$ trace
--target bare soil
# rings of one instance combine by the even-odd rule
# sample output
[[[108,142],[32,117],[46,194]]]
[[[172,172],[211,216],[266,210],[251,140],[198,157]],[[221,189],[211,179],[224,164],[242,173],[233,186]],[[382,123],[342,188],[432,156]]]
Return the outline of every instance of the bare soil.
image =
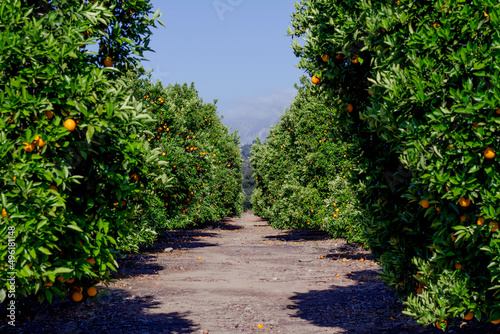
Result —
[[[121,260],[116,282],[107,287],[101,286],[99,297],[77,304],[66,300],[34,307],[33,312],[18,320],[15,331],[5,324],[0,324],[0,332],[35,333],[132,333],[282,333],[286,334],[329,333],[442,333],[433,327],[424,327],[401,313],[402,305],[378,277],[379,266],[373,262],[367,250],[317,231],[276,230],[269,227],[266,221],[248,212],[237,218],[225,219],[199,230],[173,231],[163,237],[153,246],[138,254],[133,254]],[[497,327],[472,321],[448,331],[456,333],[497,333]]]

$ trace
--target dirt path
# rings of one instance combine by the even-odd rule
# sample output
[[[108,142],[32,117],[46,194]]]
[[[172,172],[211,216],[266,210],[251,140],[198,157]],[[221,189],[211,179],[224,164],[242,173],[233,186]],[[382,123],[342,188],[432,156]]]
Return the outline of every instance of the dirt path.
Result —
[[[263,219],[246,212],[241,218],[226,219],[201,230],[171,232],[171,236],[162,238],[153,248],[122,260],[117,282],[102,291],[101,297],[78,305],[70,302],[62,302],[40,309],[36,317],[18,327],[19,333],[241,333],[440,333],[432,328],[423,328],[408,317],[401,314],[401,307],[393,295],[379,280],[376,271],[381,268],[371,261],[367,251],[340,240],[333,240],[320,232],[272,230]]]

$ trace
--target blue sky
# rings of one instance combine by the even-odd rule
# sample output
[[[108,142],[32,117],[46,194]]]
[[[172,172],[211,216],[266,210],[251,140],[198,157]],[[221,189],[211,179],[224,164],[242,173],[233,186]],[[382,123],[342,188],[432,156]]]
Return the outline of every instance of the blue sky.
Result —
[[[294,83],[299,82],[299,77],[304,72],[295,67],[299,59],[295,57],[291,48],[291,37],[286,36],[286,30],[290,23],[290,17],[294,10],[294,0],[152,0],[154,7],[162,12],[162,20],[166,26],[154,30],[150,46],[156,52],[145,54],[149,61],[142,63],[146,69],[154,69],[153,80],[160,79],[164,84],[175,83],[193,82],[204,102],[212,102],[216,98],[219,113],[224,117],[223,122],[234,130],[239,130],[242,140],[247,141],[258,135],[263,139],[269,127],[278,121],[280,115],[289,105],[295,94]]]

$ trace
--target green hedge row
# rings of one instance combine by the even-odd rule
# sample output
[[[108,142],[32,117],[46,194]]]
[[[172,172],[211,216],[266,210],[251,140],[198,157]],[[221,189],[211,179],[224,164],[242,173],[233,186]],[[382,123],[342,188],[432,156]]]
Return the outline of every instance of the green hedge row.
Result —
[[[383,278],[405,299],[406,311],[423,323],[445,328],[453,318],[484,319],[495,322],[500,319],[500,304],[497,300],[500,286],[500,238],[498,228],[498,218],[500,214],[500,167],[496,152],[500,151],[499,133],[500,119],[500,55],[499,2],[490,0],[478,1],[344,1],[320,0],[297,3],[289,34],[304,39],[305,43],[293,42],[294,53],[301,58],[299,66],[307,71],[322,92],[339,110],[343,110],[345,123],[354,122],[362,153],[360,169],[365,172],[353,176],[353,182],[364,182],[366,191],[361,194],[371,214],[371,221],[365,225],[370,247],[384,269]]]
[[[166,185],[152,194],[153,204],[145,213],[145,217],[151,221],[154,216],[158,227],[170,229],[195,227],[210,221],[216,221],[226,216],[238,216],[243,212],[242,173],[242,160],[239,150],[239,139],[235,133],[230,133],[228,128],[222,124],[214,104],[203,102],[193,84],[171,85],[163,87],[160,81],[153,85],[148,77],[132,81],[133,95],[148,108],[155,121],[148,125],[146,139],[148,148],[160,151],[162,179],[158,180],[149,179],[151,183],[161,181]]]
[[[158,22],[159,12],[152,14],[149,0],[91,2],[70,0],[45,2],[41,1],[4,0],[0,5],[0,303],[12,304],[20,296],[52,300],[54,294],[62,296],[71,295],[76,302],[95,294],[95,283],[109,281],[111,271],[116,270],[119,250],[137,250],[139,244],[153,241],[156,234],[163,228],[191,225],[239,213],[241,209],[241,160],[235,150],[239,139],[220,124],[214,105],[203,104],[192,87],[178,85],[165,89],[138,78],[143,73],[133,70],[148,49],[151,29]],[[146,140],[154,137],[161,122],[175,130],[175,140],[161,144]],[[157,107],[138,90],[149,88],[166,99]],[[182,138],[194,131],[201,140],[184,139],[186,145],[198,146],[197,152],[206,152],[207,156],[195,156],[195,152],[181,147]],[[200,117],[210,117],[211,126],[197,125]],[[98,52],[87,51],[96,44],[100,45]],[[200,199],[210,194],[211,199],[201,203]],[[168,201],[173,205],[166,210],[164,206]],[[163,197],[178,194],[177,199]]]
[[[317,88],[303,79],[297,95],[278,123],[271,128],[265,144],[259,141],[252,147],[251,163],[256,181],[256,189],[252,197],[254,214],[269,218],[272,225],[279,228],[322,228],[336,237],[343,237],[352,242],[365,243],[358,220],[363,214],[356,196],[359,184],[350,184],[351,175],[357,173],[360,151],[355,145],[356,135],[346,135],[352,142],[341,142],[339,133],[348,134],[353,124],[344,124],[341,120],[341,113],[334,109],[328,99],[321,95]]]

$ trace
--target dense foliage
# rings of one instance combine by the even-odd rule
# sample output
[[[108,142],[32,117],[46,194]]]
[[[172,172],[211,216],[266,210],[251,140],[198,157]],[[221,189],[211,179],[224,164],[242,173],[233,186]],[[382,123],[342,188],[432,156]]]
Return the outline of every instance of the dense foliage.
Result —
[[[116,270],[118,250],[137,250],[139,244],[153,241],[160,229],[191,225],[241,213],[241,161],[238,150],[238,139],[222,126],[213,104],[203,104],[193,87],[176,85],[165,89],[139,77],[134,68],[143,58],[143,52],[149,50],[150,29],[158,22],[159,12],[152,14],[149,0],[95,2],[69,0],[37,1],[5,0],[0,3],[0,302],[12,303],[20,295],[51,301],[54,294],[62,296],[71,295],[75,302],[96,294],[94,283],[109,281],[110,272]],[[161,125],[171,129],[172,140],[167,134]],[[156,98],[143,98],[148,94]]]
[[[245,197],[243,204],[243,210],[247,211],[252,209],[251,199],[253,192],[255,188],[255,180],[253,176],[253,171],[250,160],[251,154],[251,144],[241,145],[241,155],[243,160],[242,171],[243,176],[242,187],[243,193]]]
[[[134,134],[140,131],[142,124],[133,120],[141,117],[146,121],[148,115],[126,93],[126,82],[119,77],[119,71],[114,67],[125,68],[141,60],[143,51],[147,50],[150,33],[149,27],[154,26],[156,20],[148,18],[152,7],[148,1],[93,3],[78,1],[53,1],[49,4],[42,1],[5,0],[0,3],[0,180],[1,187],[0,264],[0,301],[6,297],[6,289],[18,295],[38,295],[39,299],[51,298],[54,293],[63,295],[72,287],[62,282],[74,282],[75,292],[80,292],[100,280],[107,280],[110,270],[117,268],[112,249],[117,247],[117,241],[134,231],[130,218],[134,209],[126,203],[137,196],[142,186],[128,176],[136,169],[139,174],[144,168],[144,158],[147,154]],[[98,43],[103,46],[98,54],[86,51],[86,46]],[[7,235],[15,239],[15,255],[8,246]],[[6,282],[15,272],[15,281]]]
[[[272,225],[281,228],[322,228],[336,237],[343,237],[350,241],[364,243],[359,222],[362,212],[356,199],[357,184],[350,184],[351,175],[358,172],[359,150],[355,144],[357,137],[350,129],[352,124],[344,123],[342,113],[332,108],[332,103],[319,92],[317,88],[303,80],[294,101],[281,117],[280,122],[271,128],[265,145],[258,140],[252,148],[252,165],[256,182],[256,187],[252,199],[254,213],[269,218]]]
[[[235,133],[230,133],[227,127],[221,123],[215,104],[204,103],[193,86],[176,84],[163,87],[162,82],[152,84],[148,76],[138,79],[133,79],[132,87],[134,96],[148,107],[155,122],[148,124],[146,148],[159,150],[160,160],[165,164],[157,167],[161,172],[161,177],[149,180],[152,186],[159,181],[165,185],[153,193],[151,205],[145,212],[143,219],[154,225],[154,229],[186,228],[221,219],[226,216],[236,216],[241,214],[243,198],[242,187],[242,161],[239,149],[239,139]]]
[[[364,1],[305,0],[297,3],[289,34],[304,39],[305,43],[293,42],[294,53],[301,58],[299,66],[307,71],[325,99],[329,99],[342,114],[342,122],[355,125],[352,129],[358,136],[361,152],[360,169],[366,172],[353,177],[365,183],[366,189],[361,195],[371,214],[371,221],[365,226],[370,247],[383,267],[383,279],[403,297],[407,297],[406,311],[424,324],[434,324],[442,329],[452,317],[484,319],[495,321],[500,320],[500,304],[497,300],[500,286],[500,240],[498,226],[500,211],[500,166],[495,152],[499,152],[500,100],[500,33],[499,24],[500,4],[496,1],[420,1],[400,0]]]

